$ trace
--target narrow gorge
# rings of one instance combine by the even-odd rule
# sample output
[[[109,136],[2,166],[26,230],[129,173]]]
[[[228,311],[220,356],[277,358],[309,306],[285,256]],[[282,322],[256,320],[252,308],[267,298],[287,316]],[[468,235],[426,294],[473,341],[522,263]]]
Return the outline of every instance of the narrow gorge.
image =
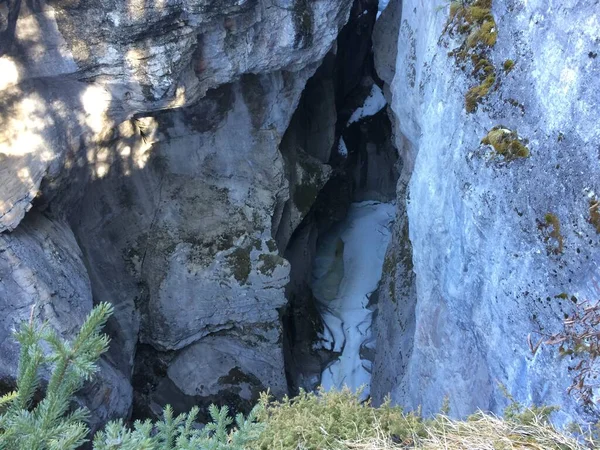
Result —
[[[91,411],[93,429],[116,417],[157,418],[168,403],[178,412],[213,403],[247,413],[266,389],[277,398],[319,388],[363,387],[362,396],[379,405],[388,395],[393,403],[428,414],[438,412],[447,397],[452,416],[464,417],[478,409],[501,414],[508,402],[504,389],[522,404],[559,404],[556,423],[587,422],[599,414],[567,393],[573,361],[560,357],[555,347],[535,343],[557,332],[578,302],[598,300],[600,276],[600,129],[597,112],[600,105],[600,3],[596,0],[474,0],[470,1],[374,0],[8,0],[0,3],[0,395],[14,388],[20,351],[11,334],[22,320],[45,321],[64,338],[71,338],[95,303],[110,302],[116,310],[106,327],[112,343],[95,378],[77,397]]]

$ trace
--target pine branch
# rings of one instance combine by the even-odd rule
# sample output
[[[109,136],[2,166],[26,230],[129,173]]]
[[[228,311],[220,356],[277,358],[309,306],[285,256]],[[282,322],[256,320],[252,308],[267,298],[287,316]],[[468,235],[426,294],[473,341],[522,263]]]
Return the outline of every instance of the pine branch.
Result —
[[[15,335],[21,346],[16,391],[0,398],[0,444],[0,450],[18,450],[22,449],[41,450],[74,450],[83,444],[89,430],[85,422],[89,417],[88,411],[80,407],[68,414],[73,395],[82,387],[84,381],[92,376],[97,370],[96,363],[101,354],[107,350],[109,341],[101,331],[112,311],[112,306],[104,303],[94,308],[82,326],[72,345],[60,338],[55,331],[46,330],[44,326],[37,328],[31,319],[28,324],[24,324]],[[52,369],[50,378],[44,398],[31,410],[34,396],[39,387],[40,371],[43,365],[50,365]],[[48,355],[44,354],[41,344],[42,340],[48,344],[50,351]]]

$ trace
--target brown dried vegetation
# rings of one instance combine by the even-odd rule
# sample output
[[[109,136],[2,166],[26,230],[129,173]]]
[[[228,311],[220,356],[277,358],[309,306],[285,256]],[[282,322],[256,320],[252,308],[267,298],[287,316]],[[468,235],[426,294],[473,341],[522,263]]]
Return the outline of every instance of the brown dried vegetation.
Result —
[[[600,369],[598,359],[600,355],[600,303],[581,302],[576,304],[574,313],[567,317],[564,321],[562,332],[546,337],[541,342],[550,345],[558,345],[560,356],[569,357],[574,363],[568,368],[573,377],[569,392],[574,395],[585,405],[594,408],[598,407],[594,401],[594,391],[600,388]],[[539,346],[539,344],[531,349],[535,352]]]

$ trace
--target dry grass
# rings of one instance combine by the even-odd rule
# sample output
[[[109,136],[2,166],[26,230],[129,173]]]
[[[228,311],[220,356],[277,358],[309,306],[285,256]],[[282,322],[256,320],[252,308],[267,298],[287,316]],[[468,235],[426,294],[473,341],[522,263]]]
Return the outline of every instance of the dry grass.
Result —
[[[443,415],[439,415],[427,424],[426,428],[427,436],[423,437],[416,436],[409,442],[396,442],[379,429],[374,437],[366,438],[344,443],[348,449],[357,450],[390,450],[407,449],[438,450],[442,449],[455,450],[583,450],[591,448],[560,432],[548,424],[535,420],[528,424],[523,424],[512,421],[507,421],[492,415],[479,413],[472,416],[466,421],[453,420]]]
[[[494,450],[573,450],[600,449],[600,441],[596,440],[599,430],[590,429],[587,433],[580,429],[574,431],[581,441],[551,426],[549,418],[557,408],[552,406],[526,407],[518,403],[506,392],[507,398],[510,402],[504,413],[504,418],[481,412],[471,415],[465,421],[448,418],[449,407],[448,400],[444,401],[441,413],[431,418],[423,418],[419,412],[407,413],[397,406],[392,406],[389,401],[378,407],[360,401],[358,395],[345,389],[339,392],[302,393],[297,397],[280,402],[272,401],[264,395],[261,401],[263,409],[259,419],[266,427],[252,448],[256,450]]]

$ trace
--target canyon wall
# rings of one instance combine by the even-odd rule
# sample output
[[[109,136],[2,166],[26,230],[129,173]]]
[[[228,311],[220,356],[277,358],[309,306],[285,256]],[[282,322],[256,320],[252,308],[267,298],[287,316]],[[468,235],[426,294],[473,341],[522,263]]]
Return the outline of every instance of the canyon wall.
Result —
[[[374,26],[378,7],[374,0],[300,0],[12,1],[0,3],[0,391],[13,388],[19,353],[11,331],[30,316],[48,322],[65,338],[71,337],[96,302],[110,301],[116,309],[106,328],[113,342],[95,381],[77,399],[93,411],[94,427],[114,416],[154,417],[167,402],[178,411],[215,402],[246,411],[265,388],[277,396],[315,387],[332,354],[314,346],[323,329],[309,285],[318,238],[345,215],[352,200],[396,201],[396,217],[378,291],[371,396],[379,403],[389,393],[396,404],[435,413],[448,395],[453,416],[465,416],[478,408],[499,412],[507,405],[500,383],[520,402],[561,405],[558,421],[584,418],[585,413],[567,393],[569,361],[560,359],[555,348],[543,346],[533,354],[529,344],[557,331],[575,302],[599,297],[599,162],[600,22],[596,0],[476,0],[469,2],[391,0]],[[389,106],[353,122],[354,112],[383,91]]]
[[[529,333],[534,346],[541,337],[560,331],[563,317],[572,311],[572,302],[598,299],[600,225],[594,215],[600,181],[598,116],[600,81],[600,17],[597,2],[577,0],[561,1],[493,1],[481,1],[451,4],[442,1],[392,0],[375,26],[374,39],[376,70],[385,81],[396,142],[404,164],[398,187],[398,211],[392,242],[385,261],[377,322],[378,344],[371,391],[378,402],[391,391],[392,400],[413,409],[421,405],[425,413],[437,412],[447,394],[453,415],[464,416],[479,408],[501,413],[508,401],[497,384],[502,383],[518,402],[553,404],[563,407],[556,417],[559,422],[583,416],[566,389],[571,381],[567,361],[559,359],[557,348],[542,346],[534,355],[528,344]]]
[[[255,402],[258,392],[270,388],[275,396],[287,393],[282,344],[280,310],[286,303],[284,290],[289,278],[289,266],[274,238],[284,229],[288,236],[303,219],[332,170],[300,145],[284,158],[279,146],[307,82],[328,52],[348,18],[352,1],[259,0],[223,1],[172,0],[168,1],[3,2],[0,12],[0,274],[1,341],[0,382],[9,388],[15,379],[18,351],[10,336],[13,326],[30,316],[47,322],[69,338],[95,302],[110,301],[116,308],[107,328],[113,343],[103,362],[97,388],[82,396],[99,423],[113,416],[127,416],[134,405],[134,414],[156,414],[167,401],[179,410],[216,401],[241,409]]]

